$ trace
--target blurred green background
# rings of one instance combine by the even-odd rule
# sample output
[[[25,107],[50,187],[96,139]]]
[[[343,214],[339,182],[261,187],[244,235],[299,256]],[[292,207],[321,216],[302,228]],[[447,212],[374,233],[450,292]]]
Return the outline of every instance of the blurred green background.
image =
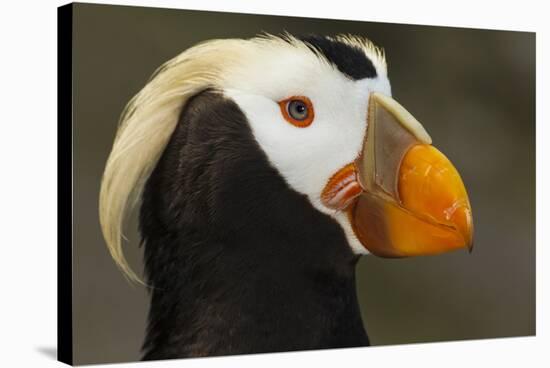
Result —
[[[330,20],[85,4],[74,6],[74,90],[74,283],[73,304],[75,364],[139,360],[149,300],[145,289],[127,282],[111,260],[100,232],[97,207],[101,175],[113,141],[119,115],[127,101],[140,90],[156,67],[197,42],[214,38],[248,38],[262,31],[324,34],[351,33],[366,36],[385,49],[394,97],[424,124],[436,146],[450,158],[459,170],[469,191],[475,222],[475,246],[472,255],[464,251],[440,256],[393,260],[367,256],[360,260],[357,270],[358,288],[364,321],[373,345],[379,345],[531,335],[535,334],[535,33],[528,33]],[[143,270],[135,215],[128,224],[126,234],[130,242],[126,249],[127,257],[135,270]]]

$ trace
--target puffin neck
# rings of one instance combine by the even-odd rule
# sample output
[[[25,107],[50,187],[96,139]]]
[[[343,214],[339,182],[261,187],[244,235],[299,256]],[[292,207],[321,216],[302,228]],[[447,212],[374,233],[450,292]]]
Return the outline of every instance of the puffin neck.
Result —
[[[140,228],[143,239],[147,281],[152,287],[147,336],[143,347],[146,359],[153,359],[269,352],[368,345],[368,339],[363,329],[356,296],[354,270],[357,258],[352,252],[339,225],[330,217],[315,210],[306,197],[292,190],[269,162],[254,139],[245,117],[236,104],[219,93],[207,91],[192,99],[182,112],[179,123],[144,189],[140,217]]]

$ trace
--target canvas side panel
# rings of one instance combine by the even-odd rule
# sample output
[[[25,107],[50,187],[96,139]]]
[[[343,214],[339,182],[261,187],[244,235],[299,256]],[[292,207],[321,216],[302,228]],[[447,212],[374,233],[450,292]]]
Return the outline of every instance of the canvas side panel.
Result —
[[[73,5],[69,4],[58,8],[58,230],[58,314],[57,318],[58,326],[58,360],[67,364],[73,365],[72,282],[72,237],[73,233],[72,208],[73,204],[72,195],[72,82],[72,53],[73,31]]]

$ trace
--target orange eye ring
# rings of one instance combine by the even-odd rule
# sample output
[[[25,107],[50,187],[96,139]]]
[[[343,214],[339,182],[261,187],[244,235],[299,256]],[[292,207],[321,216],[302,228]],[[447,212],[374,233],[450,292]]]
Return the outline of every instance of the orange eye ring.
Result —
[[[283,116],[288,122],[297,127],[302,128],[308,127],[313,122],[314,116],[314,111],[313,106],[309,98],[304,96],[293,96],[279,102],[278,102]],[[296,106],[301,109],[305,108],[306,113],[303,119],[299,119],[292,115],[293,111],[297,108]],[[299,110],[298,113],[303,113],[304,110]]]

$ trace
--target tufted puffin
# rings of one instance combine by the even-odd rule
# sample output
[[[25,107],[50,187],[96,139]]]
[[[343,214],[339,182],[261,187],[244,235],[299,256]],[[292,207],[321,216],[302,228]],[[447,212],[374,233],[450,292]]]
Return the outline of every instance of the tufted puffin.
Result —
[[[431,255],[472,246],[473,225],[472,212],[465,187],[454,165],[433,145],[424,127],[392,97],[384,52],[367,39],[354,35],[321,36],[261,35],[249,39],[215,39],[193,46],[161,66],[124,109],[102,180],[99,206],[100,220],[106,244],[117,265],[128,278],[146,285],[151,295],[147,329],[143,348],[143,360],[366,346],[370,343],[362,321],[356,293],[355,268],[360,256],[370,254],[385,257]],[[144,251],[144,281],[127,264],[122,249],[124,220],[134,207],[139,207],[139,227]]]

